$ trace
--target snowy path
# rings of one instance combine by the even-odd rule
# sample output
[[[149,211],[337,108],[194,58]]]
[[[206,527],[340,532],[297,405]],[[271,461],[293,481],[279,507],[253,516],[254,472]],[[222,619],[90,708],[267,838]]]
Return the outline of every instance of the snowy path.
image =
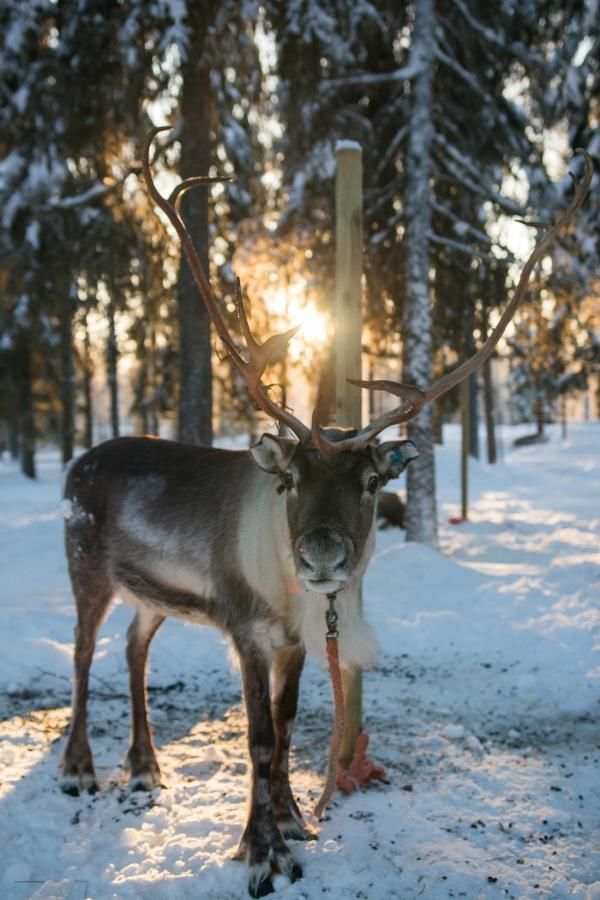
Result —
[[[282,898],[386,898],[600,898],[600,611],[600,425],[573,427],[570,439],[510,452],[497,468],[472,465],[472,521],[461,527],[442,526],[441,553],[403,542],[401,531],[381,532],[365,586],[366,604],[383,646],[381,667],[365,676],[365,716],[373,756],[386,767],[389,782],[348,798],[337,798],[315,842],[294,845],[306,877],[294,885],[275,879]],[[127,742],[128,718],[123,640],[130,612],[118,606],[103,628],[93,672],[90,735],[103,790],[96,797],[67,798],[58,791],[56,770],[68,716],[73,611],[62,552],[58,469],[53,456],[43,460],[40,484],[27,484],[8,463],[0,466],[0,684],[6,691],[0,704],[0,897],[129,898],[242,898],[246,895],[244,866],[230,861],[245,813],[246,753],[238,678],[216,633],[167,621],[153,646],[150,700],[165,789],[151,796],[126,792],[121,765]],[[329,688],[323,672],[311,664],[304,675],[291,779],[303,809],[308,811],[320,790],[330,726]],[[454,429],[448,429],[449,443],[437,454],[443,520],[456,511],[458,460]]]

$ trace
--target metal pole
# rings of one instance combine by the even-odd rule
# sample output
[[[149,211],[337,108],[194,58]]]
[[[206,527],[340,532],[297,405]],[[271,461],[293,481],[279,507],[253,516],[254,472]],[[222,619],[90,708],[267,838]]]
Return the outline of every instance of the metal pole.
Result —
[[[347,377],[361,378],[362,302],[362,151],[360,145],[352,141],[339,141],[336,147],[336,256],[335,309],[336,336],[335,343],[336,356],[335,377],[336,403],[336,421],[339,425],[360,428],[362,423],[362,392],[346,382]],[[345,769],[351,761],[362,724],[362,673],[358,670],[351,673],[344,671],[343,676],[346,711],[346,725],[339,762]]]

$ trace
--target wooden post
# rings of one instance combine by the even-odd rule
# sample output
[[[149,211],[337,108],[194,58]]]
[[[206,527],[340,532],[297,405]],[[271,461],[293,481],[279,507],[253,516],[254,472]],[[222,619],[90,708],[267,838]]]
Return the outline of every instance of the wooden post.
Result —
[[[347,383],[347,377],[361,378],[362,302],[362,149],[355,141],[339,141],[336,147],[336,255],[335,310],[336,337],[335,342],[335,395],[336,424],[360,429],[362,422],[362,398],[360,389]],[[346,706],[346,727],[339,760],[341,768],[347,768],[352,758],[362,723],[362,672],[356,671],[351,673],[345,672],[343,677]]]
[[[469,379],[464,379],[460,387],[462,429],[461,452],[461,516],[464,521],[468,516],[468,467],[469,445],[469,408],[470,404],[469,389]]]

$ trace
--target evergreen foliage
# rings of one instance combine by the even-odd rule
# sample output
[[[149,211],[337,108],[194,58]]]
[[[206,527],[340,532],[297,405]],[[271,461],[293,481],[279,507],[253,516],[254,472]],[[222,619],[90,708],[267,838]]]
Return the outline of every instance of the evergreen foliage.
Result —
[[[140,152],[151,124],[172,123],[173,131],[157,150],[155,166],[165,180],[188,174],[235,175],[234,180],[186,195],[182,209],[234,329],[234,269],[247,281],[252,318],[259,334],[274,330],[268,289],[274,278],[287,285],[302,277],[326,307],[333,279],[335,143],[340,139],[358,139],[363,149],[365,205],[365,349],[371,378],[391,371],[423,384],[474,351],[492,326],[519,270],[514,218],[527,220],[523,247],[567,204],[573,187],[564,167],[577,146],[599,159],[600,23],[593,2],[577,0],[567,7],[558,0],[509,0],[500,6],[475,0],[397,4],[391,0],[252,0],[199,3],[152,0],[145,4],[94,0],[5,0],[0,9],[0,442],[22,457],[24,471],[33,476],[35,436],[59,441],[66,462],[77,442],[90,443],[126,427],[155,433],[178,422],[180,437],[211,440],[213,385],[220,428],[259,427],[248,401],[210,334],[187,274],[169,228],[155,215],[139,177]],[[563,397],[588,385],[600,367],[597,263],[600,255],[600,203],[596,186],[580,214],[544,264],[512,335],[513,382],[525,417],[535,409],[540,423]],[[432,460],[433,422],[423,417],[412,426],[423,455],[411,469],[407,515],[410,536],[435,542],[435,483]],[[102,370],[110,427],[99,428],[98,369]],[[288,364],[277,360],[272,375],[284,397],[291,378]],[[302,363],[311,375],[320,356],[311,349]],[[488,427],[493,424],[489,377],[485,392]],[[437,418],[454,410],[457,398],[448,397]]]

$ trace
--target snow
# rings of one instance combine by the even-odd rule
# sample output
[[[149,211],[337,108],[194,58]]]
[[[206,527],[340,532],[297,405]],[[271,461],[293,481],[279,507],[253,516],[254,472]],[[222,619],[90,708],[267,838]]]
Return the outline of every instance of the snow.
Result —
[[[54,198],[48,202],[48,206],[54,209],[68,209],[91,202],[99,197],[103,196],[114,188],[114,183],[96,182],[90,188],[78,195],[68,197]]]
[[[40,223],[36,220],[32,220],[26,228],[25,237],[26,242],[35,250],[39,250],[40,246]]]
[[[362,153],[362,148],[359,142],[352,140],[345,139],[341,139],[336,141],[335,148],[335,152],[352,151]]]
[[[278,875],[275,887],[284,898],[471,898],[600,898],[600,862],[596,848],[600,813],[600,752],[597,727],[600,681],[598,588],[600,583],[600,424],[570,426],[567,441],[551,426],[549,443],[508,451],[498,466],[470,463],[470,522],[456,528],[443,523],[459,511],[458,429],[446,428],[446,444],[437,450],[441,551],[404,542],[402,531],[381,531],[364,586],[365,606],[382,643],[381,666],[364,676],[364,716],[373,759],[385,767],[388,781],[347,797],[336,796],[316,840],[292,846],[304,868],[304,879],[292,885]],[[38,484],[22,478],[11,461],[0,461],[0,683],[4,689],[0,733],[0,897],[239,898],[246,896],[245,866],[230,860],[241,832],[246,806],[247,757],[238,679],[217,631],[167,621],[153,644],[149,700],[165,788],[151,794],[128,792],[122,767],[129,731],[124,636],[132,612],[118,604],[101,631],[91,678],[90,739],[102,788],[96,796],[66,797],[58,789],[57,770],[68,720],[74,616],[62,546],[61,474],[55,452],[40,454]],[[311,662],[304,673],[291,770],[294,789],[306,814],[320,794],[331,724],[330,689],[324,672]],[[528,428],[503,430],[504,447]]]

